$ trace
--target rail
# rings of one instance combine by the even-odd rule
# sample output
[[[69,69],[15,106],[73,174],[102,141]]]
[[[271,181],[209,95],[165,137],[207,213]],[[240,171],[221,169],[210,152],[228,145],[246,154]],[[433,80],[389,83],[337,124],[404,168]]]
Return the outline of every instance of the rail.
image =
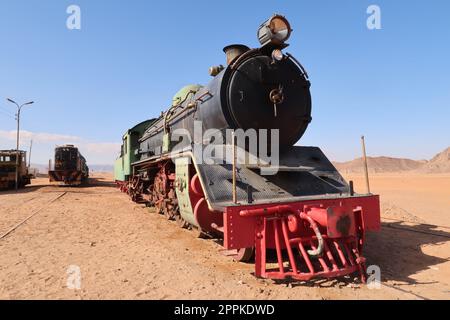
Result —
[[[5,238],[10,234],[15,231],[15,230],[26,222],[44,209],[49,205],[54,202],[61,198],[68,193],[66,192],[64,192],[62,193],[50,201],[40,208],[35,211],[27,217],[20,222],[15,225],[3,234],[0,236],[0,240]]]

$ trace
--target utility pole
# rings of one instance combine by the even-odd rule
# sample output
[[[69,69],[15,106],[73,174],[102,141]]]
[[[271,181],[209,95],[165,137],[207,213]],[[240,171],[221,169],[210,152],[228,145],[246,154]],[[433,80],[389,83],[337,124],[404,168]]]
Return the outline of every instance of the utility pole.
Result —
[[[17,112],[16,116],[17,124],[17,131],[16,152],[16,160],[15,181],[15,189],[18,190],[18,181],[19,161],[19,153],[20,125],[20,113],[23,106],[30,105],[34,103],[34,101],[31,101],[20,105],[13,100],[7,97],[7,101],[11,102],[17,106]]]
[[[367,194],[370,194],[370,188],[369,181],[368,168],[366,151],[365,142],[365,137],[363,136],[361,136],[361,143],[362,149],[363,163],[365,178]]]
[[[31,162],[31,154],[33,142],[33,140],[31,140],[30,143],[29,155],[28,168],[30,168]]]

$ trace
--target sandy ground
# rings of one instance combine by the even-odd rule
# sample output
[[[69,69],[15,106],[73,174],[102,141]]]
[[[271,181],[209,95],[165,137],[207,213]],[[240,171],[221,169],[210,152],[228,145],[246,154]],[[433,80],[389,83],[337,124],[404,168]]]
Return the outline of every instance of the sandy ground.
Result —
[[[400,174],[371,174],[369,178],[371,192],[377,193],[381,194],[384,206],[396,206],[401,208],[407,212],[431,224],[449,226],[450,228],[450,173],[444,174],[427,174],[404,173]],[[344,178],[354,181],[356,191],[362,193],[366,192],[365,180],[362,175],[348,175]]]
[[[377,264],[381,268],[383,284],[381,289],[371,289],[347,279],[301,283],[256,279],[252,274],[254,269],[252,264],[237,263],[220,253],[221,247],[213,241],[194,238],[190,231],[181,229],[149,209],[133,203],[126,196],[114,189],[110,175],[96,175],[87,188],[64,188],[47,185],[46,179],[39,178],[33,181],[33,185],[19,192],[0,192],[0,235],[27,217],[39,210],[34,216],[0,241],[0,299],[254,299],[433,299],[450,297],[450,249],[449,242],[450,176],[378,176],[372,178],[373,191],[381,193],[383,201],[383,231],[368,237],[366,255],[369,264]],[[81,271],[80,290],[69,289],[67,281],[72,279],[74,265]],[[352,177],[357,188],[363,187],[361,177]],[[62,198],[50,202],[65,192]],[[393,219],[410,221],[405,223]]]

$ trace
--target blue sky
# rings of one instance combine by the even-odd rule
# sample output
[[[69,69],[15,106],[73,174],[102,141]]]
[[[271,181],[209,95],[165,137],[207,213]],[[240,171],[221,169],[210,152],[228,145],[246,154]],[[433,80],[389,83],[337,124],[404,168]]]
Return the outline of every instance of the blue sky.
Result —
[[[313,104],[313,120],[300,144],[320,146],[333,160],[348,160],[360,155],[359,136],[365,133],[369,155],[385,155],[418,159],[429,158],[450,145],[450,1],[355,1],[196,1],[79,1],[34,1],[0,1],[0,148],[15,147],[11,131],[15,130],[14,109],[4,98],[11,97],[20,102],[35,100],[36,104],[23,111],[21,123],[24,133],[21,145],[26,148],[31,138],[35,140],[34,162],[46,163],[54,145],[66,141],[79,144],[91,163],[112,163],[122,133],[137,122],[156,116],[168,106],[174,93],[187,83],[206,83],[210,80],[208,66],[226,63],[222,48],[230,43],[241,43],[257,47],[256,31],[259,24],[275,12],[283,14],[289,19],[294,30],[287,50],[300,60],[310,75]],[[382,30],[369,30],[366,26],[367,8],[371,3],[381,7]],[[81,7],[81,30],[66,29],[67,7],[73,3]]]

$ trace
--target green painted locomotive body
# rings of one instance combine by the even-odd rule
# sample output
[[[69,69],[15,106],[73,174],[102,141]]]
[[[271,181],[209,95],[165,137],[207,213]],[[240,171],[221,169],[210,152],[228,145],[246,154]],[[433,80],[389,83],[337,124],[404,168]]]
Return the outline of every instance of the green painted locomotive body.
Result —
[[[131,164],[138,160],[138,154],[136,151],[139,147],[139,139],[148,127],[150,125],[155,121],[155,119],[151,119],[142,122],[138,124],[132,128],[126,131],[122,138],[122,143],[119,157],[116,159],[114,167],[114,178],[116,182],[123,182],[128,181],[128,179],[131,174]]]

